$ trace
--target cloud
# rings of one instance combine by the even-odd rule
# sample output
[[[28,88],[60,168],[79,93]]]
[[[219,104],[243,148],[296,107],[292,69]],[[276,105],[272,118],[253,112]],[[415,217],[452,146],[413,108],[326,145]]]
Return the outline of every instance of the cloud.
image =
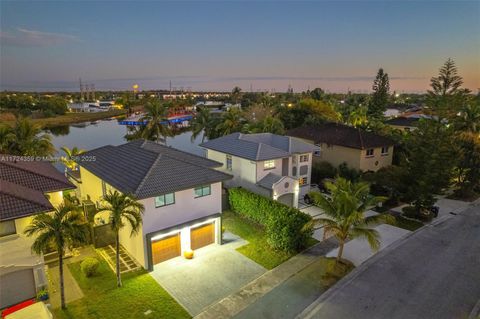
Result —
[[[77,37],[73,35],[58,33],[44,32],[36,30],[31,30],[22,28],[18,28],[12,32],[0,32],[0,42],[2,45],[6,45],[28,47],[36,47],[57,45],[73,41],[80,41]]]

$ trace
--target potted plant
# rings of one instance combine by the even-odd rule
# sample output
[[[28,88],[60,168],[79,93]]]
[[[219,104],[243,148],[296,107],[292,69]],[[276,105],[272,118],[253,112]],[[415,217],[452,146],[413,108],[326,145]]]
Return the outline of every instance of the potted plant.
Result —
[[[37,296],[36,297],[37,301],[45,301],[49,299],[48,289],[42,289],[37,292]]]

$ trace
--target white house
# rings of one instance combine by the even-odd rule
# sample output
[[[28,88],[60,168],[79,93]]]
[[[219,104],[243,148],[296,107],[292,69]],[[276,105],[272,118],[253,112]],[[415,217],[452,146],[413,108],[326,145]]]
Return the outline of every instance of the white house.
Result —
[[[312,154],[320,148],[295,138],[268,133],[250,134],[235,133],[202,143],[200,146],[206,149],[206,158],[222,163],[217,169],[233,175],[233,179],[224,183],[226,187],[244,187],[256,193],[272,198],[290,206],[297,207],[299,197],[309,192],[310,188],[312,161]]]
[[[185,251],[194,250],[210,244],[221,244],[222,182],[231,178],[230,175],[215,170],[221,163],[155,143],[142,140],[138,140],[119,146],[106,146],[92,150],[83,154],[82,158],[95,160],[79,162],[80,170],[80,192],[82,199],[88,198],[98,205],[106,192],[114,190],[135,195],[145,207],[142,226],[138,234],[131,236],[130,226],[124,227],[120,233],[120,243],[136,261],[146,269],[153,270],[154,265],[171,258],[183,255]],[[96,218],[97,223],[108,222],[108,215],[101,215]]]

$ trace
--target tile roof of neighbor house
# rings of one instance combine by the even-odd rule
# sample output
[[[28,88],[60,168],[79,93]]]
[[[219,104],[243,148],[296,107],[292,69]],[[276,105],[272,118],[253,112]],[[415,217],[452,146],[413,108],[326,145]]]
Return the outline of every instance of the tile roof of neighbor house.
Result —
[[[53,207],[46,197],[45,193],[53,192],[76,188],[64,175],[54,168],[50,163],[41,161],[32,161],[27,157],[0,155],[0,220],[7,220],[24,217],[43,212],[52,210]]]
[[[200,145],[202,147],[247,159],[258,161],[288,157],[295,153],[312,153],[319,148],[295,138],[268,133],[249,134],[233,133],[232,134],[208,141]]]
[[[421,118],[416,117],[397,117],[386,121],[385,123],[389,125],[400,126],[408,126],[415,127],[420,119]]]
[[[362,149],[394,145],[395,143],[388,138],[378,135],[377,134],[341,124],[333,123],[327,123],[317,126],[309,126],[301,127],[289,130],[286,134],[293,136],[314,141],[315,144],[324,143],[332,145],[337,145],[351,148]]]
[[[269,173],[256,183],[258,184],[257,185],[268,189],[272,189],[274,184],[276,183],[284,177],[281,176],[273,173]]]
[[[231,179],[230,175],[218,171],[212,168],[222,166],[222,164],[205,158],[148,141],[138,140],[117,146],[110,145],[91,150],[84,154],[84,158],[92,158],[92,161],[82,161],[77,163],[121,192],[133,194],[141,199],[190,188],[201,185]]]

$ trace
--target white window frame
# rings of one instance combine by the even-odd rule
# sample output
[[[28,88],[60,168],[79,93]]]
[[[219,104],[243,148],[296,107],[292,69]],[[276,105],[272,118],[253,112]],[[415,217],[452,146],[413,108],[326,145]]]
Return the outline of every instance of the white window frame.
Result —
[[[308,162],[309,160],[309,155],[307,154],[305,155],[300,155],[299,158],[299,162],[301,163]]]
[[[155,208],[158,208],[167,206],[175,204],[175,193],[167,193],[155,197],[154,200]],[[163,197],[163,204],[159,205],[157,205],[157,198],[160,198]],[[173,201],[169,203],[167,203],[167,197],[168,195],[172,195],[173,199]]]
[[[203,185],[194,188],[194,196],[195,198],[199,198],[211,195],[211,185]],[[201,193],[202,194],[198,194],[197,191],[200,191]],[[205,192],[206,189],[208,189],[208,192]]]
[[[366,157],[374,157],[374,149],[372,148],[368,149],[366,151]],[[369,151],[371,151],[371,154],[369,154]]]
[[[389,146],[386,146],[382,147],[381,151],[381,155],[385,155],[384,156],[389,154]]]
[[[264,166],[264,170],[268,170],[275,169],[275,160],[266,160],[263,162]]]

